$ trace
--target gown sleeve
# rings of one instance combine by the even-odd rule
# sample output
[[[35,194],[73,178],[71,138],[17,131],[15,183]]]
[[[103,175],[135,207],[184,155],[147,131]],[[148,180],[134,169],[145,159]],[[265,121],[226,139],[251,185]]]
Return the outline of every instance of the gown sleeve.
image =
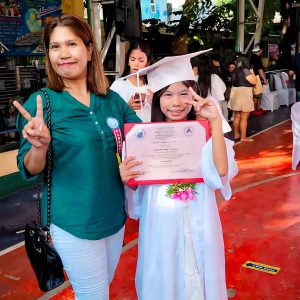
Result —
[[[129,217],[136,220],[140,218],[141,210],[142,198],[144,194],[145,186],[138,186],[136,190],[133,190],[126,185],[124,185],[125,195],[125,208],[127,213]],[[125,144],[123,141],[122,154],[122,161],[124,160],[126,156],[125,149]]]
[[[140,186],[135,190],[133,190],[126,186],[125,189],[125,206],[128,216],[133,219],[137,220],[140,218],[141,214],[141,210],[143,198],[145,190],[145,186]]]
[[[222,120],[222,130],[224,134],[229,132],[232,131],[232,130],[229,124],[226,120],[222,113],[219,101],[212,95],[211,94],[207,96],[207,99],[212,100],[215,105]]]
[[[201,171],[203,176],[204,182],[206,184],[212,189],[220,189],[223,196],[226,200],[229,200],[232,194],[231,188],[229,183],[232,178],[238,173],[237,165],[234,159],[234,153],[233,146],[234,142],[226,138],[225,139],[226,148],[228,160],[228,171],[226,175],[222,177],[220,177],[215,166],[213,161],[212,150],[212,139],[210,138],[202,150],[202,154],[200,164]]]

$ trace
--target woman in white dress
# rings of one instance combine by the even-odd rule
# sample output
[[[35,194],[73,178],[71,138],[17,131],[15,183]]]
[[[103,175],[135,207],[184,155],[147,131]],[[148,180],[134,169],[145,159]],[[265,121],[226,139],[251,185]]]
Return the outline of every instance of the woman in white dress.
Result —
[[[160,184],[138,186],[132,189],[127,188],[128,213],[133,218],[140,219],[138,250],[138,261],[136,275],[136,287],[139,300],[223,300],[227,299],[225,276],[225,268],[224,249],[222,231],[215,195],[215,189],[220,189],[225,199],[230,199],[231,191],[229,184],[230,179],[236,175],[237,169],[234,159],[233,142],[224,138],[222,130],[222,120],[215,104],[211,100],[204,99],[195,93],[197,86],[190,62],[190,57],[195,56],[202,52],[198,52],[190,55],[167,58],[145,69],[150,87],[154,92],[152,110],[152,121],[174,122],[194,119],[199,120],[204,118],[209,121],[211,130],[211,137],[205,145],[195,162],[201,170],[204,182],[195,184],[170,185]],[[126,157],[120,166],[120,174],[124,183],[131,179],[136,178],[143,173],[142,164],[133,157]]]
[[[121,77],[114,81],[111,86],[110,89],[118,93],[128,104],[131,108],[135,110],[139,118],[144,122],[149,122],[151,118],[151,111],[152,93],[149,89],[147,85],[147,76],[134,77],[136,76],[127,78],[127,75],[135,73],[139,70],[149,65],[151,60],[151,52],[149,46],[145,43],[141,41],[134,41],[130,46],[127,53],[125,63],[125,69]]]

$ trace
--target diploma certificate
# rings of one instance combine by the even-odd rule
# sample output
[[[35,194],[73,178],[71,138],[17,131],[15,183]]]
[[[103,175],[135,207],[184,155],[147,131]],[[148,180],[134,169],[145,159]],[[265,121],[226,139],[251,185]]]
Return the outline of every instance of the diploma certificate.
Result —
[[[128,181],[128,185],[158,184],[165,183],[199,182],[203,181],[200,168],[200,161],[202,148],[205,144],[209,137],[209,125],[208,121],[181,121],[183,122],[147,123],[131,123],[125,124],[125,135],[126,157],[133,156],[143,164],[134,168],[138,170],[142,170],[145,173],[134,180]]]

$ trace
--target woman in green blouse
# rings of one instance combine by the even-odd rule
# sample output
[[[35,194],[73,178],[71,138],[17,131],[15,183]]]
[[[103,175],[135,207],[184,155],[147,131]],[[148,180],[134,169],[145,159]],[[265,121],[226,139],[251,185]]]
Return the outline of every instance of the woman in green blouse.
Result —
[[[52,150],[51,222],[50,227],[53,243],[61,258],[78,300],[108,299],[108,289],[121,253],[126,215],[124,207],[124,189],[120,178],[116,153],[116,140],[108,119],[118,125],[123,135],[123,123],[140,121],[134,112],[117,93],[109,90],[101,61],[92,32],[87,23],[77,16],[66,14],[51,20],[45,27],[44,36],[46,55],[46,67],[49,82],[47,88],[51,105],[51,134],[44,120],[47,112],[43,93],[39,91],[30,96],[23,107],[18,103],[14,103],[20,113],[17,122],[22,135],[18,158],[19,171],[28,179],[34,179],[43,172],[46,162],[46,153],[51,140]],[[45,197],[42,202],[43,217],[45,215]]]

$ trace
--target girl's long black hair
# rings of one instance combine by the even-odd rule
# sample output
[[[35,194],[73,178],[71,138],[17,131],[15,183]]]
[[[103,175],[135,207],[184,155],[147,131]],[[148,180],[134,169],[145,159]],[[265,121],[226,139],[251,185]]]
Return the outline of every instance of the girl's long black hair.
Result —
[[[165,116],[162,112],[160,106],[160,98],[163,93],[167,90],[170,85],[169,85],[154,93],[153,96],[151,114],[151,122],[163,122],[166,120]],[[186,81],[182,81],[182,82],[187,88],[192,87],[195,92],[198,93],[199,91],[197,82],[192,80],[188,80]],[[193,108],[193,106],[187,116],[187,120],[195,120],[196,118],[195,112]]]
[[[199,92],[201,97],[206,98],[211,90],[211,80],[212,70],[209,57],[206,55],[202,55],[201,57],[200,55],[198,66],[198,75],[199,75],[198,79],[198,83],[200,92]]]

